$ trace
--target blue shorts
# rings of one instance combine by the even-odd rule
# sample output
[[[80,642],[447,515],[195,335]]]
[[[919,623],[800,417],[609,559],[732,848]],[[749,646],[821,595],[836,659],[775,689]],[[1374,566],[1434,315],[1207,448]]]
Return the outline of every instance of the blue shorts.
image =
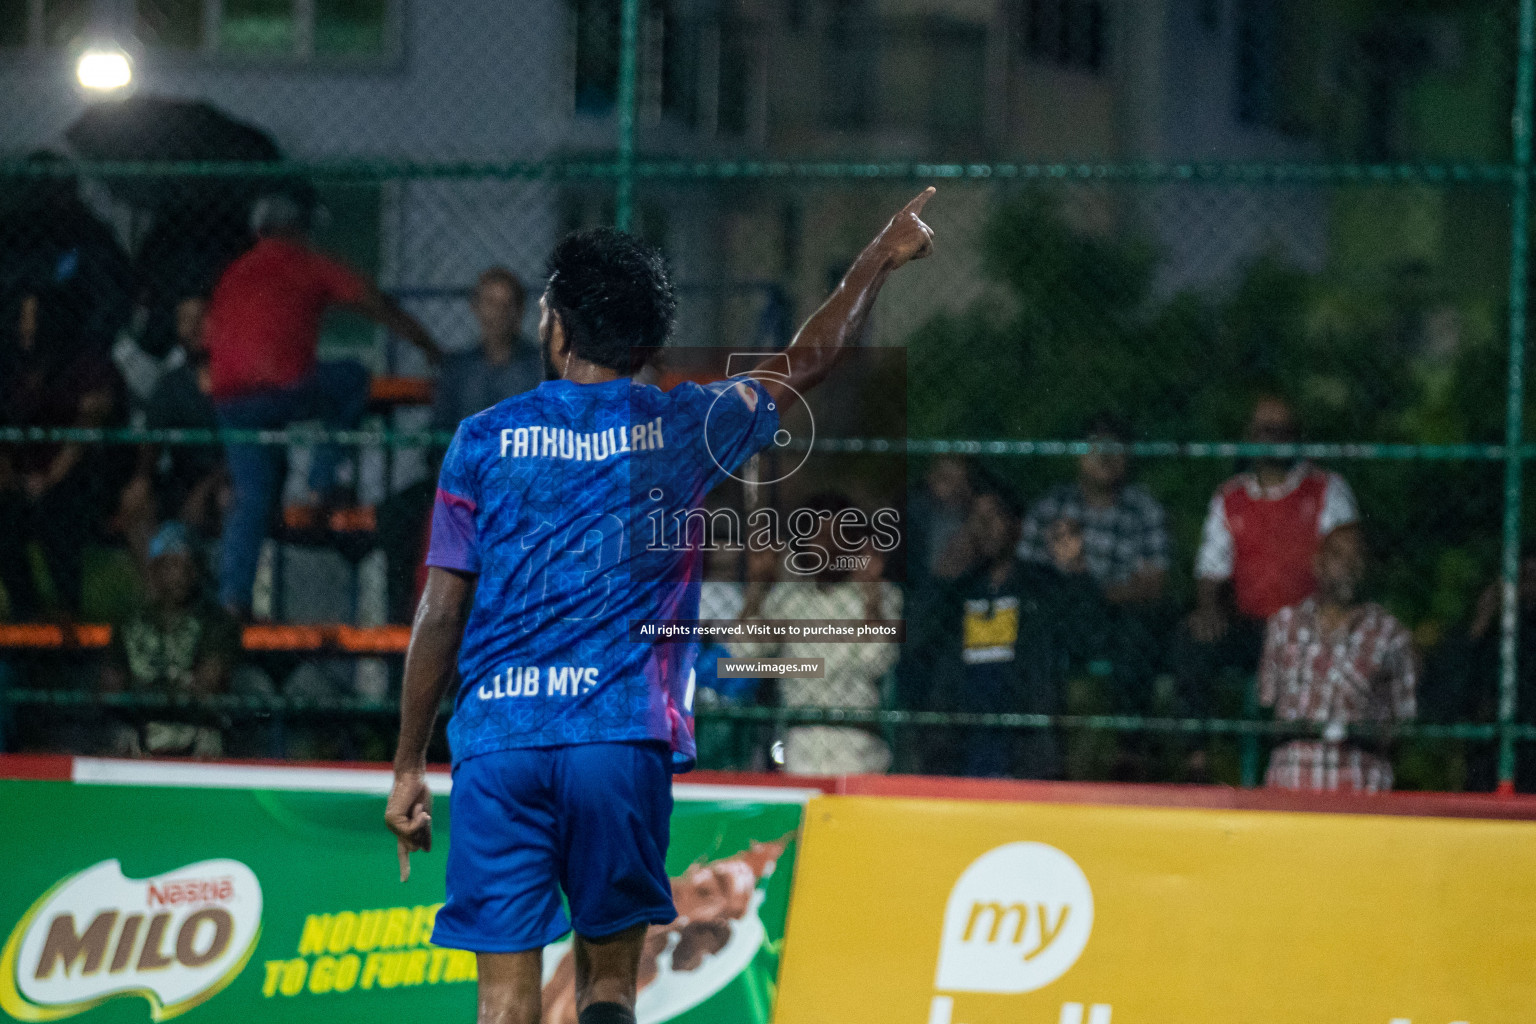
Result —
[[[510,953],[541,948],[573,929],[584,938],[604,938],[638,924],[670,923],[676,915],[665,865],[672,807],[670,751],[661,743],[598,743],[501,751],[466,758],[453,770],[446,902],[437,915],[432,940],[437,945],[488,953]],[[569,918],[561,900],[562,889],[570,905]]]

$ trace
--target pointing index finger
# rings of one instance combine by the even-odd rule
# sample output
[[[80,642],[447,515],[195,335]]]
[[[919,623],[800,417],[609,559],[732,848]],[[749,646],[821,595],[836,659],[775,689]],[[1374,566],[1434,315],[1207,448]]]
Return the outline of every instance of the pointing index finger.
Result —
[[[920,215],[927,202],[936,192],[936,187],[929,186],[906,205],[902,212],[916,215]]]

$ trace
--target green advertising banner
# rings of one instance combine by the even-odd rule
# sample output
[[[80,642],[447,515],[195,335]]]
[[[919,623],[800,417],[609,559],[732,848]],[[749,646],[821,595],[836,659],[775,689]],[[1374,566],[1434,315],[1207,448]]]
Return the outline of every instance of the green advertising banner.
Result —
[[[475,1014],[475,957],[428,942],[443,895],[449,801],[439,796],[434,808],[434,851],[416,855],[411,880],[400,884],[393,841],[382,827],[383,796],[357,793],[81,784],[74,782],[0,780],[0,801],[10,821],[0,842],[6,880],[0,891],[0,1008],[13,1020],[114,1024],[181,1017],[189,1024],[312,1021],[340,1024],[392,1020],[473,1021]],[[671,926],[650,929],[636,1014],[642,1024],[768,1021],[773,998],[802,804],[762,790],[682,786],[674,813],[668,867],[681,917]],[[576,1024],[569,940],[545,951],[545,1024]]]

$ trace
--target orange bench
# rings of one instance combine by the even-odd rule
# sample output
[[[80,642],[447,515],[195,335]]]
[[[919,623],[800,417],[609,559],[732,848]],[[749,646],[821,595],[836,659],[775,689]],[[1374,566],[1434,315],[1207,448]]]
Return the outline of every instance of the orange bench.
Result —
[[[410,630],[405,626],[294,625],[261,624],[244,627],[243,646],[247,651],[277,653],[336,653],[357,655],[404,654],[409,642]],[[55,624],[24,623],[20,624],[0,624],[0,649],[48,651],[71,649],[103,649],[111,642],[111,626],[103,624],[82,624],[69,627],[71,635],[66,643],[66,627]]]
[[[434,397],[434,383],[432,379],[400,376],[375,376],[370,380],[369,401],[373,407],[419,406],[432,404]]]

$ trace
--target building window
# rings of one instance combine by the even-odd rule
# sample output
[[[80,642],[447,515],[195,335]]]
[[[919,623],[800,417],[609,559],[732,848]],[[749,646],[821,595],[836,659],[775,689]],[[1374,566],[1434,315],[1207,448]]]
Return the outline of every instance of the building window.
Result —
[[[751,64],[744,60],[740,25],[718,17],[696,18],[686,16],[687,7],[676,0],[652,0],[643,7],[638,32],[637,109],[642,117],[653,120],[666,116],[692,127],[705,127],[710,131],[727,131],[744,117],[746,79]],[[610,116],[616,111],[621,55],[621,5],[613,0],[568,0],[572,36],[574,112],[586,116]]]
[[[987,31],[985,26],[949,19],[929,18],[920,28],[919,43],[930,53],[927,89],[930,98],[926,127],[933,142],[944,150],[954,152],[974,152],[984,144],[987,87],[986,64]]]
[[[224,0],[216,36],[216,49],[222,53],[262,56],[292,53],[296,48],[296,20],[293,0]]]
[[[571,9],[574,34],[574,87],[575,109],[577,113],[597,116],[612,113],[616,106],[620,65],[621,5],[603,0],[572,0]]]
[[[1281,119],[1282,103],[1281,56],[1282,52],[1281,13],[1276,0],[1240,0],[1237,6],[1235,80],[1236,117],[1239,122],[1259,127],[1278,127]]]
[[[1033,61],[1073,70],[1099,72],[1105,67],[1107,30],[1106,6],[1103,0],[1026,0],[1023,42],[1026,56]]]
[[[820,91],[820,122],[823,128],[840,131],[858,131],[868,128],[874,119],[879,52],[878,25],[864,0],[833,0],[828,6],[822,50],[822,87]]]
[[[172,50],[195,51],[203,47],[203,0],[138,0],[135,6],[135,21],[138,38],[147,45]]]
[[[328,60],[388,58],[398,53],[397,30],[401,0],[129,0],[0,0],[0,46],[51,49],[66,48],[79,42],[90,28],[94,13],[104,23],[131,23],[139,43],[152,50],[235,57],[259,57],[322,63]]]
[[[719,36],[719,56],[715,63],[718,72],[717,125],[720,134],[731,136],[745,135],[751,127],[753,94],[751,77],[756,59],[754,48],[754,26],[735,22],[727,22],[721,25]]]
[[[391,14],[389,0],[315,0],[313,39],[316,53],[355,56],[382,54],[386,52],[390,35]]]

